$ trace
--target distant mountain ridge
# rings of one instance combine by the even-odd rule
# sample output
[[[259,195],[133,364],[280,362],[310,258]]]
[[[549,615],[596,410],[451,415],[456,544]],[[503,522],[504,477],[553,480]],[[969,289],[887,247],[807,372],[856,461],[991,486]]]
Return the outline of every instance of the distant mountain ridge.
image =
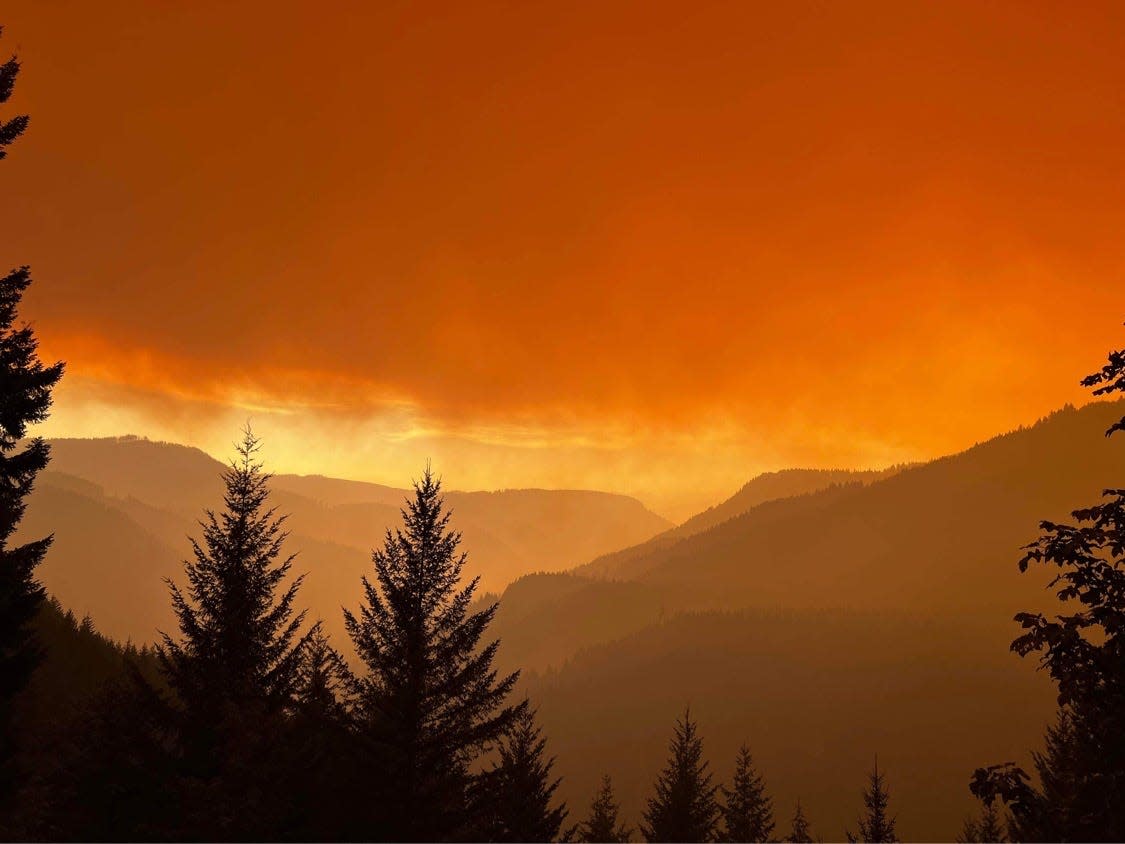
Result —
[[[666,534],[568,572],[520,577],[505,590],[494,626],[504,666],[525,668],[524,689],[542,703],[544,730],[557,743],[564,798],[580,802],[610,770],[627,815],[636,818],[665,748],[667,729],[687,703],[699,719],[710,759],[722,774],[740,743],[748,740],[773,792],[780,817],[787,817],[799,795],[817,834],[834,841],[854,821],[860,786],[874,752],[886,768],[903,840],[951,840],[972,805],[966,785],[972,768],[998,758],[1026,761],[1054,707],[1050,684],[1034,663],[1010,654],[1015,612],[1026,609],[1059,610],[1042,572],[1019,573],[1016,563],[1043,519],[1066,520],[1071,510],[1097,502],[1103,488],[1125,484],[1125,444],[1104,438],[1105,429],[1125,414],[1125,400],[1064,408],[1036,422],[944,458],[902,469],[872,482],[833,485],[806,494],[761,502],[742,513],[684,537]]]
[[[36,486],[20,536],[55,533],[55,544],[40,571],[44,585],[68,607],[80,614],[91,613],[101,629],[119,640],[152,641],[157,629],[166,629],[173,623],[162,578],[182,576],[181,562],[191,551],[186,537],[199,535],[197,523],[207,508],[221,508],[223,464],[198,449],[131,437],[90,440],[62,439],[52,441],[52,462]],[[611,549],[634,544],[668,528],[671,524],[629,496],[578,490],[509,490],[491,493],[449,491],[446,496],[458,528],[463,531],[473,573],[481,573],[483,588],[502,589],[510,580],[529,572],[562,569]],[[358,598],[360,576],[368,571],[371,549],[381,543],[385,530],[396,525],[407,491],[377,484],[315,476],[275,475],[271,502],[288,517],[289,549],[300,552],[295,570],[309,572],[303,596],[315,616],[323,616],[329,628],[341,634],[340,606]]]

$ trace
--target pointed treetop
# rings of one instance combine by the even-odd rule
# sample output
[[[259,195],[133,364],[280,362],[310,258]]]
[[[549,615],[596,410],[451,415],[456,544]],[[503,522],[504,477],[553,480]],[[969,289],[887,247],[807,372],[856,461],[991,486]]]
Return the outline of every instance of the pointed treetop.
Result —
[[[810,844],[813,840],[810,824],[803,811],[799,797],[796,802],[796,808],[792,821],[790,834],[786,840],[798,844]]]

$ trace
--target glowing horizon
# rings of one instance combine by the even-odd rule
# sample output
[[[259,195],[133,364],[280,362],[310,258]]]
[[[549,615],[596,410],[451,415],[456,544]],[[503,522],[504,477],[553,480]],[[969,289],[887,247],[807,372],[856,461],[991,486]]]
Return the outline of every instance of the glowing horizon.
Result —
[[[271,468],[405,485],[429,457],[455,488],[580,487],[628,493],[676,521],[717,502],[758,472],[789,467],[874,468],[948,454],[1087,398],[1076,382],[1120,342],[1125,172],[1120,50],[1115,49],[1113,9],[964,4],[908,9],[890,3],[801,11],[715,4],[545,8],[448,6],[441,14],[392,3],[311,10],[291,1],[264,18],[248,6],[202,2],[156,12],[120,2],[91,7],[18,1],[6,13],[3,45],[25,65],[10,106],[33,120],[6,164],[0,267],[30,264],[36,277],[22,312],[36,324],[45,355],[69,361],[45,436],[137,435],[195,445],[221,458],[248,416],[263,435]]]

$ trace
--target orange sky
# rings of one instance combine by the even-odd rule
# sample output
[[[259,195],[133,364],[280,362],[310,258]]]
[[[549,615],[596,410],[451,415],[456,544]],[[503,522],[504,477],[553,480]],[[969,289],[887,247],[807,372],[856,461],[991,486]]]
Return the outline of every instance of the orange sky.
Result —
[[[675,518],[727,495],[757,471],[791,465],[868,466],[944,454],[1084,397],[1076,382],[1125,339],[1125,10],[1119,5],[1004,3],[413,3],[15,0],[4,4],[0,53],[19,52],[25,68],[7,113],[30,112],[31,128],[0,166],[0,267],[31,263],[37,280],[26,304],[47,353],[70,361],[48,434],[137,433],[196,444],[223,456],[248,415],[264,435],[273,466],[404,484],[430,456],[452,487],[585,486],[630,492]]]

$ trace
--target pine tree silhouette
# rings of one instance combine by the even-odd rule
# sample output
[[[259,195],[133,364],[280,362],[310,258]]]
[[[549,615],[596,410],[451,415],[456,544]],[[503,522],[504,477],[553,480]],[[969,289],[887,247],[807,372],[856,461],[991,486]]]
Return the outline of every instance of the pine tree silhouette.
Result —
[[[715,797],[717,786],[712,785],[708,764],[703,758],[702,740],[697,733],[697,724],[691,719],[690,710],[686,710],[683,718],[677,721],[670,747],[670,759],[655,785],[655,795],[648,800],[643,816],[642,832],[648,842],[705,842],[714,840],[719,813]]]
[[[894,817],[887,814],[889,795],[885,783],[885,778],[879,771],[877,757],[873,769],[869,776],[869,786],[864,792],[863,797],[866,813],[858,820],[859,832],[858,838],[847,832],[848,841],[860,841],[872,844],[897,841]]]
[[[292,712],[307,635],[298,635],[305,614],[292,608],[303,576],[285,585],[294,557],[283,557],[284,519],[267,506],[270,478],[256,458],[260,444],[247,426],[235,460],[223,476],[226,491],[222,513],[206,512],[202,543],[192,540],[194,559],[184,562],[188,592],[167,581],[182,638],[166,635],[156,650],[162,674],[175,696],[170,708],[171,726],[182,752],[181,836],[206,840],[275,839],[285,834],[291,800],[283,785],[291,769],[288,713]]]
[[[811,844],[813,841],[811,829],[810,825],[804,813],[799,799],[798,798],[791,826],[791,831],[786,841],[798,844]]]
[[[21,115],[6,120],[0,119],[0,159],[6,158],[6,148],[18,138],[26,129],[29,119],[26,115]],[[17,58],[13,56],[0,66],[0,104],[7,102],[12,94],[15,82],[20,69],[20,64]],[[0,27],[0,35],[4,29]]]
[[[772,801],[766,793],[764,780],[754,769],[752,757],[747,746],[743,745],[739,750],[731,789],[720,787],[725,799],[721,810],[724,825],[721,840],[728,842],[768,842],[775,826]]]
[[[601,785],[591,805],[589,817],[577,828],[578,840],[584,842],[606,842],[606,844],[621,844],[630,840],[632,830],[618,822],[619,806],[616,802],[610,776],[605,774]]]
[[[287,774],[283,786],[285,790],[285,821],[279,825],[284,839],[296,841],[331,840],[358,840],[372,837],[372,828],[361,829],[354,823],[355,807],[371,799],[364,782],[356,776],[356,743],[351,720],[352,690],[355,680],[341,655],[334,648],[319,622],[311,630],[301,658],[296,687],[294,714],[283,735],[288,752],[279,765]]]
[[[278,713],[291,705],[298,681],[303,648],[309,634],[298,636],[305,612],[294,613],[293,605],[304,575],[284,585],[296,555],[280,558],[287,534],[283,529],[285,518],[266,508],[270,477],[256,460],[261,445],[248,426],[237,449],[238,458],[223,475],[225,509],[220,515],[208,510],[203,527],[203,545],[192,539],[194,558],[184,563],[188,584],[187,595],[171,580],[168,584],[182,639],[163,634],[157,655],[169,682],[186,709],[212,717],[216,707],[226,704],[256,707],[267,713]]]
[[[351,693],[355,680],[342,656],[333,648],[319,621],[310,631],[298,666],[295,691],[297,711],[305,717],[316,721],[327,719],[342,721],[347,717]]]
[[[499,842],[543,842],[557,840],[561,826],[568,813],[565,804],[551,805],[561,779],[551,777],[554,758],[544,758],[546,742],[530,708],[525,706],[499,745],[500,762],[479,781],[484,821],[482,829],[484,840]]]
[[[375,583],[363,578],[365,600],[358,617],[345,610],[345,622],[357,652],[370,673],[357,681],[357,720],[363,739],[372,750],[372,778],[387,771],[379,804],[387,808],[386,816],[371,821],[385,824],[388,838],[403,840],[439,840],[466,834],[468,789],[472,779],[470,764],[510,729],[527,704],[505,704],[519,674],[498,678],[493,662],[499,642],[480,646],[481,638],[496,613],[497,603],[475,613],[468,612],[480,578],[460,584],[467,555],[458,551],[461,535],[449,527],[450,514],[445,512],[439,483],[428,467],[402,512],[404,528],[386,534],[383,548],[373,552]]]
[[[63,363],[44,366],[38,356],[38,342],[30,325],[17,323],[17,313],[23,294],[31,282],[29,267],[22,267],[0,278],[0,805],[13,789],[11,760],[16,751],[16,739],[12,733],[11,708],[15,695],[24,688],[42,655],[29,626],[44,599],[44,591],[34,578],[34,571],[51,545],[52,536],[17,546],[8,544],[21,520],[36,477],[49,461],[49,446],[39,437],[23,444],[29,425],[45,420],[51,405],[51,391],[63,374]],[[5,148],[20,136],[29,122],[25,115],[0,121],[0,160],[6,155]],[[21,65],[15,57],[0,66],[0,104],[9,101]]]
[[[1047,566],[1056,572],[1050,584],[1062,604],[1078,603],[1077,609],[1056,616],[1027,612],[1015,616],[1024,631],[1010,646],[1021,657],[1035,652],[1058,689],[1059,721],[1046,732],[1046,752],[1033,755],[1041,786],[1034,789],[1026,773],[1012,762],[975,770],[969,787],[986,804],[999,797],[1010,809],[1009,832],[1017,840],[1125,841],[1125,552],[1125,488],[1104,490],[1102,503],[1072,512],[1073,525],[1042,521],[1040,538],[1026,546],[1019,566],[1022,573],[1033,563]],[[1112,352],[1103,368],[1082,381],[1096,396],[1125,391],[1125,349]],[[1125,417],[1105,431],[1107,437],[1125,429]]]
[[[957,840],[961,844],[991,844],[1008,841],[1003,823],[994,801],[984,805],[979,816],[975,818],[971,817],[966,819]]]

